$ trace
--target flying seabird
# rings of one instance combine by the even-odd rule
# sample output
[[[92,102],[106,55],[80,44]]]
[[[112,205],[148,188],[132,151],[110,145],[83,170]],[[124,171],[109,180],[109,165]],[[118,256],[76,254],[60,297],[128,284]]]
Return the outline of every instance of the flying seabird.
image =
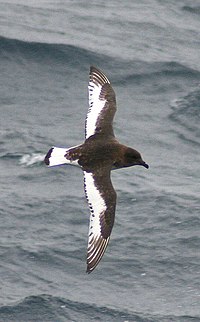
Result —
[[[80,166],[84,174],[84,185],[85,193],[90,210],[90,218],[88,238],[87,259],[87,272],[89,273],[93,271],[100,261],[105,251],[109,241],[114,222],[116,203],[116,193],[113,187],[110,176],[112,170],[137,165],[141,165],[148,169],[149,166],[143,160],[140,153],[134,149],[126,146],[119,143],[115,137],[112,124],[116,109],[116,100],[115,93],[111,85],[109,80],[103,72],[92,66],[90,69],[88,89],[89,95],[89,107],[85,123],[85,143],[69,148],[52,147],[45,156],[44,163],[50,167],[53,166],[68,164],[76,165]]]

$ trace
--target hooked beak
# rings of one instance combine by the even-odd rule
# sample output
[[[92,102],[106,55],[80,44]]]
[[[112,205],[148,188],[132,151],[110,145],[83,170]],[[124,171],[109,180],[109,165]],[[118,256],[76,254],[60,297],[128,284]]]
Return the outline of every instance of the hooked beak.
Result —
[[[141,163],[142,167],[143,165],[147,170],[149,167],[149,165],[143,161]]]

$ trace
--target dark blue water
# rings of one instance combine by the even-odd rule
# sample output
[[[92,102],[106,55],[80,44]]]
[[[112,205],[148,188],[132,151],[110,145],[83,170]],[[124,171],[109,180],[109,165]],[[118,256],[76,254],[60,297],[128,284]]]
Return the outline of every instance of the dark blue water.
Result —
[[[0,321],[50,321],[54,322],[63,321],[181,322],[200,321],[200,196],[200,126],[200,69],[199,65],[200,49],[200,10],[199,1],[113,1],[76,2],[70,1],[15,1],[0,1],[0,176],[0,259]],[[111,175],[118,197],[115,225],[108,248],[101,262],[92,274],[86,275],[86,254],[89,213],[83,190],[83,177],[81,171],[74,167],[46,168],[42,161],[45,154],[52,145],[71,146],[81,143],[84,138],[84,122],[88,106],[87,93],[89,66],[94,65],[103,70],[111,81],[116,92],[118,108],[114,124],[115,133],[120,141],[139,150],[150,167],[148,171],[139,167],[116,171]]]

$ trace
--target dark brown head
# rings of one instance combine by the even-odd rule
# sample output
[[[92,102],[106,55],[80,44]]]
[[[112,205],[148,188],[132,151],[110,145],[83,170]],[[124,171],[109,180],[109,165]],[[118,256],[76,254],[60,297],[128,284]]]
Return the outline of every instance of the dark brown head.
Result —
[[[143,161],[141,156],[139,152],[133,149],[128,147],[129,148],[126,148],[124,155],[124,161],[126,165],[124,166],[127,167],[136,165],[140,165],[143,166],[148,169],[149,168],[148,164],[147,164]]]

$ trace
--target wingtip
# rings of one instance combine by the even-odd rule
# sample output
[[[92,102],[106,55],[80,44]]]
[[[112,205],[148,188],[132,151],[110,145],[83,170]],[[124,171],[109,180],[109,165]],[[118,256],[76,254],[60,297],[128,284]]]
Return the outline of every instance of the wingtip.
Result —
[[[93,269],[91,270],[87,265],[86,273],[89,274],[93,271]]]
[[[96,265],[91,265],[91,264],[90,262],[89,264],[87,259],[87,263],[86,273],[89,274],[95,269],[98,263],[94,264]]]
[[[102,70],[93,65],[91,65],[90,68],[90,75],[92,73],[96,73],[103,74],[105,77],[105,75],[102,71]]]
[[[92,266],[88,264],[87,265],[86,273],[88,274],[92,273],[97,266],[99,262],[99,261],[93,266]]]
[[[90,68],[90,80],[93,81],[94,81],[100,84],[101,86],[107,83],[110,84],[110,82],[106,75],[105,75],[103,71],[96,67],[91,65]]]
[[[96,67],[92,65],[90,67],[90,74],[92,74],[94,72],[98,72],[102,73],[101,70]]]

